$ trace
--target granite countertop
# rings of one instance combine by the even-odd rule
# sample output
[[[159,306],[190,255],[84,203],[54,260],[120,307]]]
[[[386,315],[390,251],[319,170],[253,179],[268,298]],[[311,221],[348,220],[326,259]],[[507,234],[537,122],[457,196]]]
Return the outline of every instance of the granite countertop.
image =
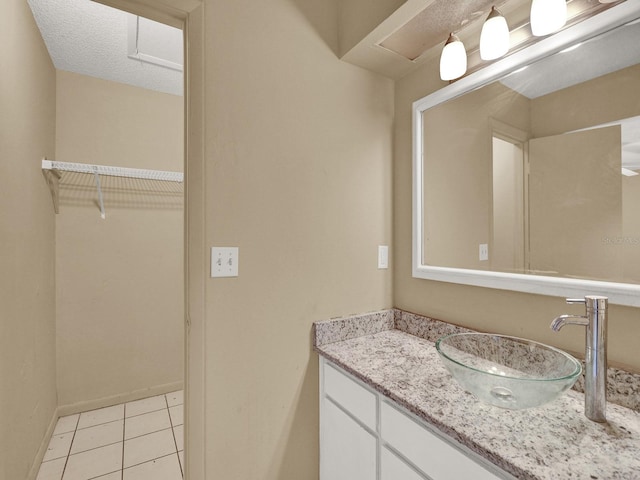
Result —
[[[640,480],[640,413],[612,403],[607,404],[607,423],[598,424],[584,417],[584,395],[572,390],[542,407],[524,410],[506,410],[481,403],[457,384],[440,361],[433,342],[398,329],[397,315],[392,310],[315,324],[315,351],[446,434],[518,478],[525,479],[623,479]],[[436,328],[442,334],[458,327],[440,323]]]

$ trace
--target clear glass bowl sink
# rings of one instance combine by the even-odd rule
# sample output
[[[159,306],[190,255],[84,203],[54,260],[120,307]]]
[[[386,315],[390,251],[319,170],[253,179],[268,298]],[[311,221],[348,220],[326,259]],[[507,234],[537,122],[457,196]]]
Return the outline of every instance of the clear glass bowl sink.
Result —
[[[483,402],[507,409],[522,409],[540,406],[555,399],[575,383],[582,371],[581,363],[570,355],[558,349],[536,342],[510,336],[476,333],[461,333],[442,337],[436,343],[436,348],[444,364],[458,383],[466,390]]]

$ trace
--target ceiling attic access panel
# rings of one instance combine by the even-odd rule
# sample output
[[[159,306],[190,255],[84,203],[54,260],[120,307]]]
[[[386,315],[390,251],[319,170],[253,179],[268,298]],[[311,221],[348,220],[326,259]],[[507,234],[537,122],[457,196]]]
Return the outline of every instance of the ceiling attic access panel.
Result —
[[[179,96],[183,96],[183,33],[181,29],[160,23],[89,0],[27,0],[53,63],[56,69]]]
[[[486,16],[496,2],[491,0],[455,0],[451,1],[437,1],[433,2],[403,26],[381,42],[379,45],[411,61],[415,60],[428,50],[443,43],[451,32],[456,32],[472,21]]]

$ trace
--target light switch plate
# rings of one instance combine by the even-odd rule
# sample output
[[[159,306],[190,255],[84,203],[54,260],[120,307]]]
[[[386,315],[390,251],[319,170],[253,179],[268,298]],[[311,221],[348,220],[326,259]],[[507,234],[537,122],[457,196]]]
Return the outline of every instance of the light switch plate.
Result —
[[[388,267],[388,246],[384,245],[379,245],[378,248],[378,269],[387,269]]]
[[[238,277],[238,269],[239,251],[238,247],[211,247],[211,278],[222,277]]]

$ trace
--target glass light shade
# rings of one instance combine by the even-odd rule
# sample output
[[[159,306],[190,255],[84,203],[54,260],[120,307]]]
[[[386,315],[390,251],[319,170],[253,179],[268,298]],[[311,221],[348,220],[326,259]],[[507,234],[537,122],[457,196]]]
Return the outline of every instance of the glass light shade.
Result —
[[[544,36],[555,32],[562,28],[566,23],[567,17],[567,9],[566,0],[533,0],[531,8],[530,19],[530,24],[532,32],[534,36]]]
[[[493,7],[482,28],[480,40],[480,55],[483,60],[492,60],[501,57],[507,53],[509,49],[509,29],[505,17],[501,15],[499,11]]]
[[[451,33],[443,49],[440,60],[440,75],[441,79],[446,81],[456,79],[462,76],[466,72],[467,66],[467,57],[465,48],[463,43],[457,37]]]

